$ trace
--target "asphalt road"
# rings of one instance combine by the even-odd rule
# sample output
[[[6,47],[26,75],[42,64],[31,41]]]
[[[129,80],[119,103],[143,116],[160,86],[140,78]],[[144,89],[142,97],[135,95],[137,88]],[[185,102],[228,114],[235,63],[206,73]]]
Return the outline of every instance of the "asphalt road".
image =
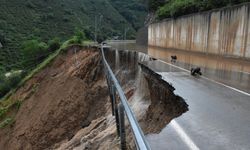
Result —
[[[127,49],[131,51],[136,51],[145,53],[155,58],[160,59],[166,62],[170,62],[171,56],[177,56],[177,60],[176,65],[189,70],[193,67],[200,67],[204,76],[208,78],[212,79],[216,81],[236,88],[246,92],[250,93],[250,60],[236,59],[234,58],[217,56],[198,53],[187,51],[171,49],[164,49],[156,47],[149,47],[138,45],[135,43],[130,41],[122,42],[124,41],[113,42],[109,44],[114,48],[121,50]]]
[[[133,50],[146,53],[154,57],[165,61],[144,62],[156,72],[162,75],[165,80],[170,83],[176,88],[175,93],[184,98],[189,106],[189,111],[185,113],[181,116],[173,120],[158,134],[146,135],[153,150],[197,150],[201,149],[208,150],[250,150],[250,66],[250,61],[238,60],[227,58],[216,57],[188,52],[146,47],[140,47],[132,44],[128,45],[120,45],[118,42],[114,47],[121,50],[126,49]],[[193,66],[198,66],[202,68],[203,77],[193,77],[188,70]],[[177,62],[173,65],[169,63],[171,55],[176,55],[178,58]]]
[[[250,95],[243,91],[238,90],[237,88],[231,87],[209,79],[201,77],[192,77],[189,72],[169,64],[158,61],[153,62],[146,62],[147,65],[156,72],[162,75],[163,79],[172,84],[176,88],[175,93],[184,98],[189,106],[189,111],[177,118],[173,120],[158,134],[147,135],[147,138],[153,150],[185,150],[191,149],[195,150],[199,149],[220,150],[250,150]]]

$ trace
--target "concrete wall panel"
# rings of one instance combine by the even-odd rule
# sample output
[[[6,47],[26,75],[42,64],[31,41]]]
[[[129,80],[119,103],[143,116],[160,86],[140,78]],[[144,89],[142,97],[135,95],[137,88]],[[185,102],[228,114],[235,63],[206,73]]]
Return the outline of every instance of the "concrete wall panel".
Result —
[[[148,28],[149,33],[148,36],[149,45],[154,46],[166,48],[173,48],[185,50],[226,56],[250,58],[250,29],[249,31],[250,23],[250,14],[249,16],[250,8],[249,3],[245,4],[236,6],[234,7],[224,8],[220,10],[215,10],[203,13],[199,13],[181,17],[176,19],[170,19],[159,23],[151,24]]]

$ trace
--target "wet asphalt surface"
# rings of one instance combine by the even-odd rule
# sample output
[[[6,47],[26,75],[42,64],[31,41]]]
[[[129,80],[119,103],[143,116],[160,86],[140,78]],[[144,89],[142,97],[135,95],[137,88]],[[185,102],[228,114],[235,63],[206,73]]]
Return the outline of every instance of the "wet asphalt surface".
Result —
[[[152,56],[160,59],[164,61],[158,61],[143,62],[153,70],[162,76],[163,79],[172,84],[175,88],[175,94],[177,94],[184,98],[189,107],[189,111],[177,118],[173,120],[158,134],[147,135],[147,138],[153,150],[186,150],[190,149],[229,150],[250,150],[250,72],[250,65],[245,61],[240,62],[233,60],[212,58],[205,56],[197,56],[197,58],[192,56],[194,55],[178,53],[174,51],[166,52],[166,51],[157,53],[157,50],[153,49],[148,49],[147,53]],[[192,66],[201,66],[204,76],[200,77],[191,76],[189,71]],[[174,64],[169,64],[169,56],[174,55],[179,56],[179,60]],[[128,47],[132,50],[132,46]],[[182,68],[186,69],[187,71],[183,70]]]
[[[250,96],[243,94],[224,86],[203,78],[190,76],[190,73],[161,62],[156,61],[154,62],[146,63],[149,67],[162,76],[163,79],[172,84],[175,88],[175,94],[177,94],[184,98],[189,107],[189,111],[174,120],[169,124],[158,134],[148,135],[147,138],[152,148],[156,150],[175,149],[185,150],[186,149],[227,149],[246,149],[250,149],[250,105]]]

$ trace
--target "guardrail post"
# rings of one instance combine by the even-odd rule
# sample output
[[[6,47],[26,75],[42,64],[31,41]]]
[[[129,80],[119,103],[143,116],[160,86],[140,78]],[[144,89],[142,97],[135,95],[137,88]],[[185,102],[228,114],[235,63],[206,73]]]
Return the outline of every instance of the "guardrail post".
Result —
[[[113,106],[116,123],[117,131],[119,138],[120,136],[121,144],[121,148],[122,150],[126,149],[126,142],[125,123],[125,119],[124,121],[125,116],[124,114],[126,113],[129,125],[130,125],[134,136],[137,149],[144,150],[150,150],[150,147],[146,140],[137,120],[136,119],[129,105],[126,97],[118,81],[112,71],[108,63],[105,58],[103,50],[103,48],[101,45],[101,52],[103,60],[104,66],[104,70],[106,75],[108,87],[109,89],[110,95],[112,95],[112,106]],[[116,94],[117,93],[118,94],[121,104],[117,105]]]
[[[110,90],[111,88],[110,100],[111,98],[112,115],[113,115],[114,117],[115,113],[114,111],[115,111],[116,97],[116,93],[114,85],[112,83]]]
[[[120,122],[118,108],[116,104],[115,106],[115,114],[116,124],[118,137],[120,137]]]
[[[115,102],[114,104],[115,100],[115,89],[113,84],[111,83],[110,78],[108,74],[106,74],[106,79],[108,87],[110,98],[112,110],[112,114],[114,117],[115,113],[114,115],[115,111],[114,113],[114,108]]]
[[[120,103],[118,107],[119,109],[119,115],[120,131],[120,142],[121,150],[126,150],[126,138],[125,123],[125,118],[123,105]]]

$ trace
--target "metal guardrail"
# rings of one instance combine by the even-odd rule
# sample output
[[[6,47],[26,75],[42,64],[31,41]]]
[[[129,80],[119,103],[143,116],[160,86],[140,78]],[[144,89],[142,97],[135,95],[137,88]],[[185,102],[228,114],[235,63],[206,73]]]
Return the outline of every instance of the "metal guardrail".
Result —
[[[110,93],[111,102],[112,106],[112,115],[115,116],[118,135],[120,138],[121,145],[121,149],[124,150],[126,149],[126,139],[124,113],[124,111],[126,115],[132,130],[134,136],[137,149],[142,150],[151,150],[150,146],[145,138],[144,134],[141,129],[138,122],[135,117],[134,114],[129,105],[126,97],[118,81],[112,71],[107,61],[106,60],[104,53],[103,46],[101,46],[102,59],[103,61],[105,73]],[[119,105],[116,99],[116,92],[120,98],[120,103]]]

